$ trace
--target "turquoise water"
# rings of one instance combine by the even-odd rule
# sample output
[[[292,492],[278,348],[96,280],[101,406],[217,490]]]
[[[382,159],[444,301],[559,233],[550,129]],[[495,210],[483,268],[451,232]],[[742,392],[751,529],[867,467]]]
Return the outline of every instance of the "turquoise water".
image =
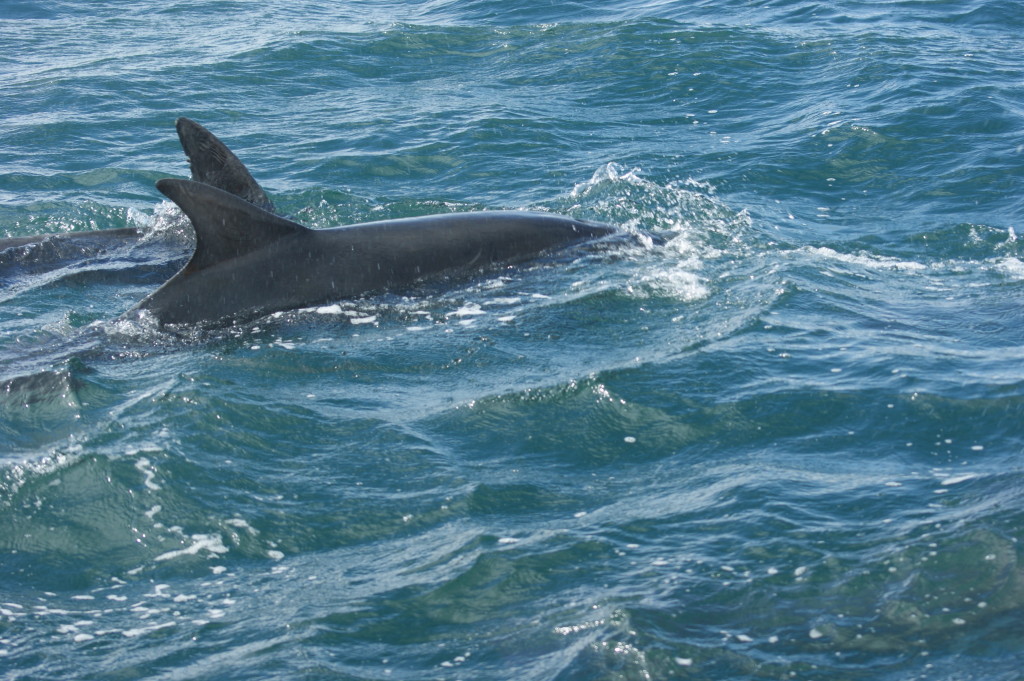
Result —
[[[4,1],[0,6],[0,237],[136,226],[144,239],[100,248],[7,249],[0,257],[0,576],[0,675],[5,679],[986,679],[1024,679],[1024,349],[1024,168],[1024,13],[1016,2],[514,2],[63,2]],[[172,125],[178,115],[200,120],[239,154],[285,214],[314,227],[454,210],[538,208],[648,231],[667,243],[572,256],[415,291],[290,312],[215,332],[158,333],[117,319],[180,267],[192,244],[189,224],[152,186],[157,178],[189,174]]]

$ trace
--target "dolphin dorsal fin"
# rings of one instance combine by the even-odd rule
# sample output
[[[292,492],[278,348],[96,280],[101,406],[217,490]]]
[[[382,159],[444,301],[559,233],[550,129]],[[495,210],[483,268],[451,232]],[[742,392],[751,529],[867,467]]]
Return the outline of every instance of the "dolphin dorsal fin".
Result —
[[[178,205],[191,221],[196,235],[196,249],[184,271],[194,272],[265,247],[283,238],[312,232],[304,226],[268,212],[236,196],[206,184],[188,180],[164,179],[157,181],[157,189]]]
[[[276,212],[274,205],[246,167],[229,148],[201,124],[183,117],[176,120],[176,128],[181,145],[189,161],[192,179],[219,188],[243,199],[271,213]]]

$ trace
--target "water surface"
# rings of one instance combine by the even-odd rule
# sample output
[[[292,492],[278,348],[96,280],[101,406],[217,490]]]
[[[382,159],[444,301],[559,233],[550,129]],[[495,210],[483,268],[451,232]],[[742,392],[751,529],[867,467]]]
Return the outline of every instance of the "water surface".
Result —
[[[1024,661],[1023,535],[1024,255],[1018,236],[1024,214],[1024,16],[1015,2],[589,2],[245,3],[210,0],[46,4],[8,0],[0,10],[0,237],[137,226],[143,239],[70,252],[58,243],[0,252],[0,548],[0,667],[8,679],[879,679],[1018,680]],[[208,126],[243,159],[283,212],[312,227],[457,210],[530,208],[564,213],[658,235],[666,245],[588,252],[416,290],[286,313],[214,332],[162,333],[117,319],[178,269],[192,248],[189,223],[153,189],[156,178],[188,175],[172,122],[184,114]]]

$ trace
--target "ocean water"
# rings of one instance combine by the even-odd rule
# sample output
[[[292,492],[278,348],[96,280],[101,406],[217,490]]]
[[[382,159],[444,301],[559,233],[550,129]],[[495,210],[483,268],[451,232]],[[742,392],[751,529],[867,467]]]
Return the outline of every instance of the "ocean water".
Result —
[[[0,13],[0,237],[137,226],[141,241],[5,249],[0,258],[0,679],[417,679],[558,680],[731,679],[1024,680],[1024,249],[1024,10],[1013,0],[527,2],[520,0],[319,3],[194,0],[86,2],[2,0]],[[283,314],[216,331],[159,332],[118,318],[178,269],[191,252],[190,224],[152,185],[157,178],[189,174],[172,125],[179,115],[199,120],[236,151],[285,214],[313,227],[458,210],[531,208],[603,221],[665,241],[582,253],[442,284]]]

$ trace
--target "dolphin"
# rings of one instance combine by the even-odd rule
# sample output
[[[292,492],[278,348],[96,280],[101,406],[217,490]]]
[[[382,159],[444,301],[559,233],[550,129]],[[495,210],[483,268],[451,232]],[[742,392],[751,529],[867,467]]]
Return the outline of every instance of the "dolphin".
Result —
[[[312,229],[269,212],[252,202],[206,183],[164,178],[155,185],[189,217],[196,233],[195,251],[185,267],[126,314],[153,316],[160,326],[190,324],[213,326],[252,319],[274,312],[300,308],[377,293],[400,291],[426,280],[472,274],[501,265],[519,263],[574,244],[600,239],[616,233],[616,228],[552,214],[514,211],[479,211],[380,221],[327,229]]]
[[[185,117],[181,117],[176,120],[175,124],[181,145],[189,161],[192,180],[213,186],[239,197],[271,213],[276,212],[274,205],[246,167],[228,147],[202,125]]]
[[[189,162],[192,180],[223,189],[270,212],[275,212],[274,205],[246,167],[224,143],[202,125],[185,117],[176,119],[175,124],[179,140]],[[139,229],[131,227],[87,231],[54,233],[4,238],[0,240],[0,252],[10,248],[33,247],[42,244],[63,244],[52,249],[53,253],[38,254],[48,259],[67,256],[76,250],[85,256],[105,251],[108,243],[120,244],[138,239],[143,235]]]

